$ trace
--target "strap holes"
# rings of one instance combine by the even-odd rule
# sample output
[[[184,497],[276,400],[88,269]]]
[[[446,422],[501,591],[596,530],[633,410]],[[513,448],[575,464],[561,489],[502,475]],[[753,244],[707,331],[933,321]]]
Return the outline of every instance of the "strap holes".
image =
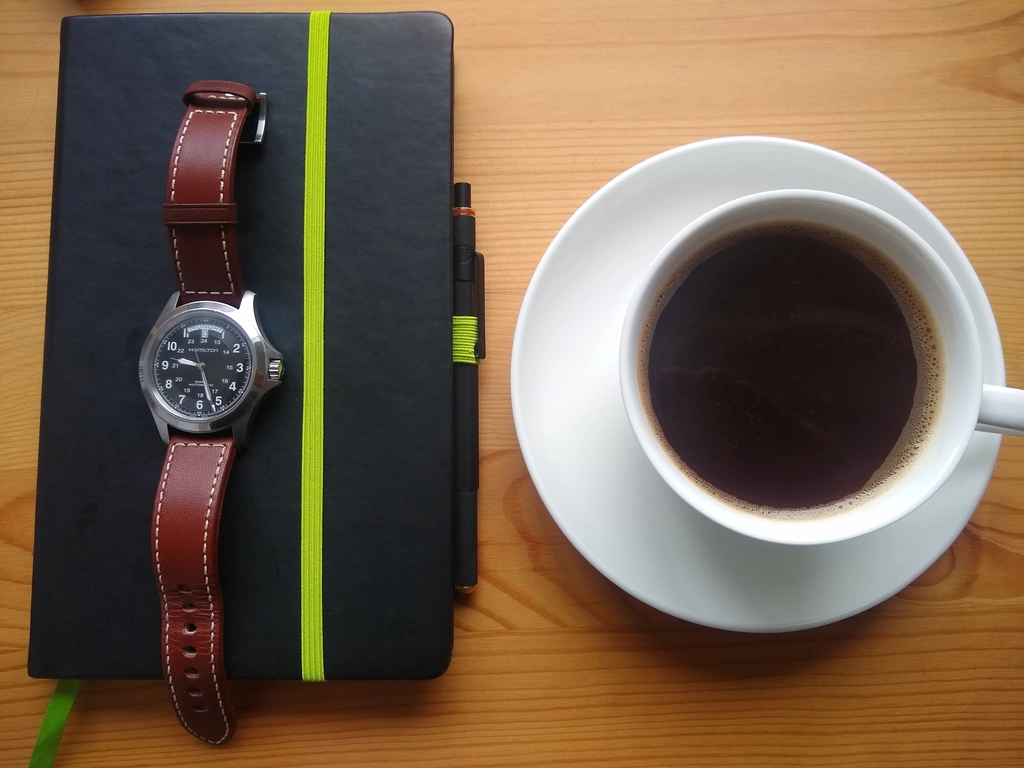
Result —
[[[182,604],[182,610],[186,612],[194,612],[196,609],[195,603],[187,602]]]
[[[184,584],[180,584],[176,587],[178,591],[185,594],[191,594],[192,590],[191,586]]]
[[[186,658],[194,658],[197,654],[195,647],[190,645],[189,646],[185,646],[181,649]]]
[[[186,677],[191,679],[195,679],[199,677],[199,673],[197,669],[193,667],[189,667],[184,670],[184,673]]]
[[[196,633],[197,629],[196,624],[189,622],[184,625],[183,629],[184,633],[190,635]]]
[[[190,696],[194,698],[199,698],[203,696],[203,690],[197,687],[190,687],[186,690]]]
[[[205,714],[208,710],[207,706],[203,704],[197,704],[193,706],[193,711],[199,714]]]

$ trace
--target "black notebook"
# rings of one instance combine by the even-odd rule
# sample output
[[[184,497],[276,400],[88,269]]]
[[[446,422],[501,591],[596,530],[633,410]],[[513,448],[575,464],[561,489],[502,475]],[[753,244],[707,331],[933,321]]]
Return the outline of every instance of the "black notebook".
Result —
[[[149,557],[153,497],[165,451],[139,387],[138,360],[144,338],[176,286],[161,212],[171,145],[182,117],[182,92],[193,80],[236,80],[268,94],[264,146],[240,150],[236,184],[239,248],[248,286],[259,295],[263,326],[288,363],[285,381],[256,416],[249,447],[237,459],[222,514],[220,564],[225,604],[225,655],[228,678],[300,678],[300,464],[303,328],[303,210],[308,14],[204,14],[65,18],[62,35],[42,396],[29,669],[36,678],[160,678],[160,610]],[[452,26],[444,15],[429,13],[332,15],[327,115],[323,583],[324,656],[326,678],[426,678],[445,671],[452,647],[452,278],[451,274]]]

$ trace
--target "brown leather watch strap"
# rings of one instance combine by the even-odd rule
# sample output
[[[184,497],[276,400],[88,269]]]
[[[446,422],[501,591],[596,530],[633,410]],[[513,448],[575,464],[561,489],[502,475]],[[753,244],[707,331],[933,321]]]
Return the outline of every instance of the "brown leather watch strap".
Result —
[[[172,149],[168,173],[166,202],[164,206],[164,222],[168,226],[172,255],[181,301],[216,300],[238,306],[245,287],[238,253],[233,185],[239,140],[247,117],[258,101],[259,95],[246,85],[226,81],[199,81],[188,87],[183,98],[187,108]]]
[[[175,711],[182,725],[196,737],[211,744],[222,744],[235,730],[235,717],[228,699],[222,652],[224,618],[217,560],[219,523],[224,494],[236,449],[231,437],[197,439],[192,436],[176,436],[170,439],[154,505],[152,532],[152,558],[161,601],[162,622],[161,653],[163,672]]]

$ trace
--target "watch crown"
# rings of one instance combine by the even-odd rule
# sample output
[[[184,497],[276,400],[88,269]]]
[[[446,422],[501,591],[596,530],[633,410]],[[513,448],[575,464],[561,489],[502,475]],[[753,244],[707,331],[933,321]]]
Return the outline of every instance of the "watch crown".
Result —
[[[270,359],[268,367],[268,378],[274,381],[278,381],[282,379],[284,369],[283,360],[279,359]]]

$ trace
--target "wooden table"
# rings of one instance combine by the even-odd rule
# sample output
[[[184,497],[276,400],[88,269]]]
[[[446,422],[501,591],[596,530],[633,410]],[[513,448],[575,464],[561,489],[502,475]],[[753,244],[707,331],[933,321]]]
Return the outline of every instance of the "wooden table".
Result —
[[[481,585],[456,611],[455,655],[449,672],[434,682],[238,683],[240,731],[229,747],[213,750],[187,737],[171,715],[161,682],[86,682],[70,718],[58,766],[302,765],[467,766],[599,765],[1024,766],[1024,440],[1005,439],[992,483],[968,528],[930,570],[898,596],[858,617],[816,630],[777,636],[733,635],[662,616],[611,585],[574,550],[546,513],[530,481],[514,433],[509,400],[509,353],[519,305],[538,258],[568,216],[607,180],[651,154],[694,140],[730,134],[773,134],[813,141],[852,155],[891,175],[933,210],[963,245],[988,291],[1001,329],[1010,385],[1024,386],[1024,4],[1017,0],[901,0],[655,1],[437,0],[456,25],[456,173],[473,182],[482,251],[488,256],[489,357],[482,367]],[[184,10],[309,10],[307,3],[6,0],[0,4],[0,275],[0,416],[0,764],[25,766],[53,683],[26,676],[35,475],[59,24],[64,14]],[[419,10],[423,0],[350,0],[335,11]]]

